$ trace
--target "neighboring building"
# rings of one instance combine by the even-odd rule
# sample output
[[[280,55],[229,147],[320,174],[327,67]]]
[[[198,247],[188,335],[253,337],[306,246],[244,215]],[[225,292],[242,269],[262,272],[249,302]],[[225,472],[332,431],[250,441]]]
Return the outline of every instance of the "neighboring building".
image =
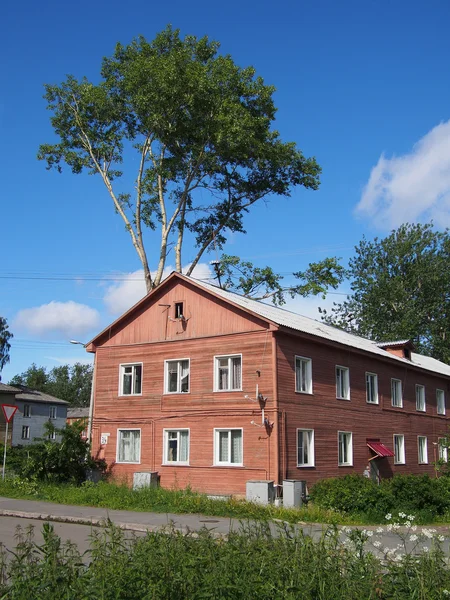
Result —
[[[18,410],[16,411],[8,429],[8,443],[14,446],[21,445],[28,445],[34,442],[35,438],[42,438],[46,436],[45,425],[49,420],[58,430],[66,425],[67,402],[42,392],[19,385],[10,386],[0,383],[0,404],[8,404],[17,406]],[[0,440],[3,444],[6,424],[3,411],[0,413]],[[51,439],[58,439],[57,434]]]
[[[446,401],[450,388],[450,367],[434,359],[413,353],[409,341],[378,344],[291,312],[228,292],[212,285],[174,273],[87,345],[88,351],[96,353],[94,385],[93,452],[112,464],[115,477],[131,479],[134,472],[158,472],[163,487],[190,485],[193,489],[213,494],[244,494],[247,480],[273,480],[280,485],[284,479],[305,480],[310,485],[320,479],[354,472],[362,474],[370,463],[372,477],[387,477],[397,473],[434,474],[433,462],[444,452],[438,443],[447,431]]]
[[[87,432],[89,413],[89,407],[75,407],[67,409],[67,423],[71,424],[82,421],[85,427],[82,432],[81,435],[83,439],[87,439]]]

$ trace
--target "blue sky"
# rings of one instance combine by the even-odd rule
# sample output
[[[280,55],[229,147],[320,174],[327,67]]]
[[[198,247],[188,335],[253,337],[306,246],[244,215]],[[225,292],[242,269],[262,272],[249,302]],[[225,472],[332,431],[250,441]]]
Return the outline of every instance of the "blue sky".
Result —
[[[117,41],[127,44],[140,33],[150,40],[169,23],[186,34],[206,35],[221,42],[221,51],[230,54],[240,66],[253,65],[266,82],[276,86],[277,126],[284,140],[294,140],[307,156],[315,156],[323,170],[319,192],[295,191],[290,199],[262,203],[246,220],[248,235],[234,236],[225,250],[288,274],[328,255],[347,259],[362,236],[382,236],[404,221],[427,221],[432,217],[440,229],[450,224],[450,82],[448,74],[450,5],[446,0],[425,2],[416,0],[286,1],[279,6],[265,0],[250,2],[231,0],[223,4],[200,0],[153,3],[135,0],[64,3],[51,0],[43,4],[29,1],[8,4],[3,10],[3,81],[0,106],[2,185],[1,207],[3,259],[0,264],[0,315],[7,318],[14,336],[10,363],[1,373],[4,382],[33,363],[50,367],[87,358],[82,348],[67,343],[72,337],[86,342],[144,292],[139,282],[120,281],[139,271],[140,262],[99,178],[49,172],[35,157],[40,144],[54,140],[43,95],[43,83],[60,83],[68,73],[97,80],[101,58],[111,54]],[[312,316],[319,300],[296,301],[291,308]],[[344,296],[329,295],[327,304]],[[156,246],[148,239],[150,250]]]

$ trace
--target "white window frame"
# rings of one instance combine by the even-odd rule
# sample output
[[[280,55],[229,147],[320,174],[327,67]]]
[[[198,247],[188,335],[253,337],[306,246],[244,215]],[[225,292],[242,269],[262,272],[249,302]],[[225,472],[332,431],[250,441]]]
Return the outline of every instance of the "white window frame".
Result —
[[[31,416],[31,404],[24,404],[23,409],[23,418],[30,418]]]
[[[428,441],[427,436],[418,436],[417,441],[418,439],[418,464],[428,464]]]
[[[56,420],[57,418],[57,409],[56,405],[53,405],[49,407],[49,419],[52,420]]]
[[[336,365],[335,368],[336,390],[336,399],[350,400],[350,385],[349,368],[341,365]],[[346,395],[340,395],[340,389],[338,389],[338,370],[344,375],[343,383],[346,388]]]
[[[448,462],[448,449],[446,445],[443,445],[447,443],[447,438],[438,438],[438,452],[439,460],[443,460],[444,462]]]
[[[365,372],[366,386],[366,402],[370,404],[379,405],[378,386],[378,374],[371,372]],[[369,400],[369,393],[368,378],[372,378],[373,383],[371,384],[370,389],[373,390],[374,400]]]
[[[218,355],[214,356],[214,392],[242,391],[243,367],[243,361],[242,354],[237,353],[237,354],[222,355]],[[228,377],[229,387],[221,389],[219,387],[219,361],[222,359],[228,359]],[[232,371],[232,359],[240,357],[241,364],[240,383],[240,387],[231,387],[232,379],[231,375]]]
[[[309,429],[297,428],[297,466],[301,468],[314,467],[315,465],[314,442],[314,429]],[[300,462],[299,457],[300,459],[299,450],[300,452],[299,441],[299,434],[300,432],[304,433],[303,438],[305,441],[305,434],[308,434],[307,444],[308,446],[307,455],[310,459],[306,462]]]
[[[21,439],[28,440],[30,439],[30,426],[26,425],[24,426],[22,426],[22,434]],[[27,435],[24,435],[24,431],[25,433]]]
[[[243,428],[214,428],[214,466],[242,467],[244,463],[243,460]],[[228,449],[228,455],[231,459],[231,445],[232,441],[231,434],[232,431],[241,431],[241,455],[242,459],[241,462],[220,461],[220,432],[229,432]]]
[[[190,393],[191,376],[190,373],[190,358],[177,358],[173,359],[168,359],[164,361],[164,394],[186,394]],[[169,363],[177,363],[177,391],[169,391]],[[188,389],[186,392],[181,391],[181,363],[186,361],[188,362]]]
[[[312,371],[312,359],[307,357],[295,355],[295,390],[297,393],[308,394],[313,394]],[[306,364],[306,389],[301,389],[300,387],[297,375],[298,370],[297,366],[297,362]]]
[[[391,403],[392,407],[399,408],[403,408],[403,391],[402,380],[395,378],[391,378]],[[394,398],[397,394],[399,388],[399,399],[395,397],[395,404],[394,402]],[[396,389],[395,395],[394,393],[394,389]]]
[[[394,460],[394,464],[399,465],[406,464],[405,443],[405,438],[404,434],[393,434]],[[397,451],[397,447],[396,442],[397,439],[401,442],[398,446],[398,454]]]
[[[445,391],[441,389],[436,389],[436,398],[437,414],[441,415],[445,415],[446,414],[445,395]],[[440,402],[440,397],[442,400],[442,405]]]
[[[425,386],[421,384],[416,384],[415,386],[416,400],[416,410],[422,412],[426,412],[426,405]]]
[[[119,396],[142,396],[143,380],[143,362],[131,362],[129,363],[123,363],[119,365]],[[131,393],[124,393],[124,384],[125,368],[130,367],[132,368],[131,379]],[[140,379],[141,388],[140,392],[135,392],[136,378],[135,368],[140,366],[141,368],[141,381]]]
[[[51,440],[56,440],[57,435],[55,430],[51,431],[48,435],[48,439]]]
[[[163,430],[163,464],[168,466],[175,465],[189,465],[190,451],[190,428],[168,428]],[[179,456],[180,448],[180,432],[187,432],[187,461],[175,460],[170,461],[168,457],[169,453],[169,433],[177,433],[177,457]]]
[[[116,464],[141,464],[142,439],[142,435],[141,428],[118,428],[116,435]],[[123,461],[119,460],[119,453],[120,433],[124,431],[139,431],[139,454],[138,461]]]
[[[353,466],[353,433],[348,431],[338,431],[338,466]],[[340,455],[341,454],[340,449],[345,443],[346,448],[346,452],[349,460],[345,461],[341,460]]]

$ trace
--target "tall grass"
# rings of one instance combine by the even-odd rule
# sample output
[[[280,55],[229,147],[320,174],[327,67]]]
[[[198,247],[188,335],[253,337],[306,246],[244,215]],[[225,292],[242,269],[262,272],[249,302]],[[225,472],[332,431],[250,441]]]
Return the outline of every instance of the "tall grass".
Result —
[[[400,560],[380,558],[363,547],[342,545],[336,529],[331,528],[315,541],[309,537],[285,527],[274,536],[267,525],[260,523],[230,534],[228,539],[216,539],[206,531],[195,534],[182,534],[175,531],[147,533],[146,537],[127,539],[120,530],[111,525],[104,531],[92,535],[90,552],[82,557],[71,544],[62,544],[50,525],[44,525],[44,544],[36,547],[30,532],[19,532],[18,545],[13,554],[3,550],[0,562],[1,581],[0,597],[12,600],[49,599],[86,600],[135,599],[150,600],[250,599],[267,600],[341,600],[398,599],[437,600],[445,597],[450,587],[450,575],[440,546],[435,546],[427,553],[403,556]]]

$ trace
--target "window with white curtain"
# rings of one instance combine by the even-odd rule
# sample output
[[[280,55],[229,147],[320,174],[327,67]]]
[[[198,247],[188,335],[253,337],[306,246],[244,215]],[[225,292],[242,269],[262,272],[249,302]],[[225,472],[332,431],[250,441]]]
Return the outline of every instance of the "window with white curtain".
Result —
[[[402,384],[401,380],[393,378],[391,380],[391,403],[393,407],[399,407],[399,408],[403,407]]]
[[[119,429],[117,432],[117,463],[140,463],[141,439],[141,429]]]
[[[295,356],[295,377],[296,387],[295,385],[296,392],[312,394],[312,362],[310,358]]]
[[[424,412],[426,411],[425,396],[425,386],[417,384],[415,387],[416,393],[416,410]]]
[[[140,395],[142,392],[142,363],[138,363],[134,364],[120,364],[120,395]]]
[[[448,440],[445,438],[439,438],[438,441],[438,445],[439,459],[445,462],[448,462]]]
[[[366,402],[373,404],[378,404],[379,400],[378,399],[378,381],[377,374],[368,372],[366,372]]]
[[[297,429],[297,466],[302,467],[310,467],[314,466],[314,430],[308,429]]]
[[[242,390],[242,355],[230,355],[228,356],[221,356],[215,357],[215,391],[225,391]]]
[[[189,393],[190,359],[180,359],[178,360],[171,360],[165,361],[165,366],[166,370],[165,375],[165,393]]]
[[[394,434],[393,438],[394,442],[394,464],[405,464],[405,442],[403,434]]]
[[[338,431],[338,462],[339,466],[351,466],[353,463],[352,433],[351,432]]]
[[[345,399],[349,400],[350,398],[349,369],[346,367],[336,366],[336,397],[340,399]]]
[[[441,415],[445,415],[446,411],[445,402],[445,395],[444,391],[440,389],[436,389],[436,391],[437,413]]]
[[[418,460],[419,464],[427,464],[428,462],[428,452],[427,437],[423,436],[418,436]]]
[[[176,430],[164,430],[164,462],[168,464],[189,464],[189,429],[178,429]]]
[[[242,444],[243,436],[242,429],[215,429],[214,434],[214,443],[215,449],[214,453],[215,459],[215,465],[242,466],[243,462],[243,453]]]

